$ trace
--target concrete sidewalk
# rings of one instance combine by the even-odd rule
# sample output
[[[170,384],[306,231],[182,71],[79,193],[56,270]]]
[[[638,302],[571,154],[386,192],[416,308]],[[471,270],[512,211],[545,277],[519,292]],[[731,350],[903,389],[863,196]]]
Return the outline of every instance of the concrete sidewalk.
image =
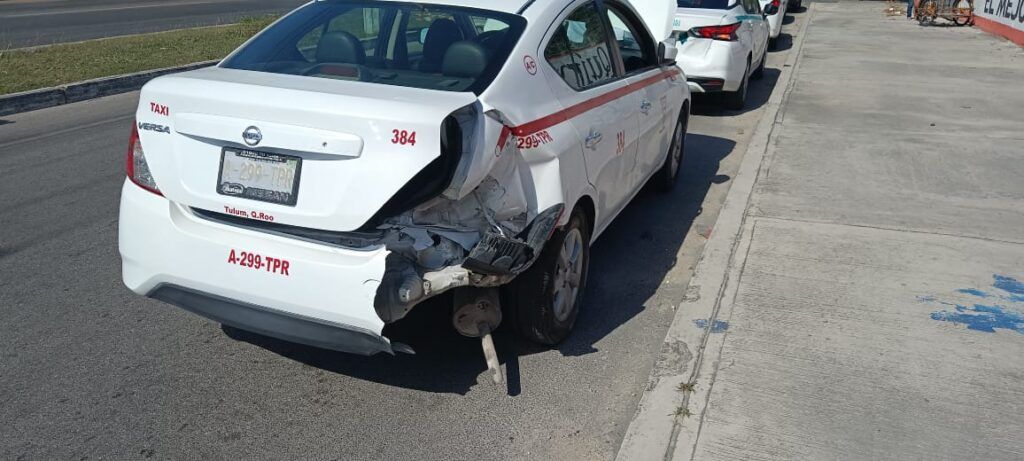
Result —
[[[638,411],[619,452],[619,459],[815,459],[1024,459],[1024,221],[1024,51],[1010,43],[969,28],[925,27],[883,13],[884,2],[813,3],[807,28],[795,38],[789,85],[769,102],[778,105],[777,116],[764,120],[741,168],[670,332]]]

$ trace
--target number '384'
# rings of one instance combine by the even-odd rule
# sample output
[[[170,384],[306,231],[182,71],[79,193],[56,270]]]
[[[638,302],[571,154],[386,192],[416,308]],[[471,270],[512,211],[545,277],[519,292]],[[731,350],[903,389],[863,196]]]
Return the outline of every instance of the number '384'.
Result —
[[[416,131],[411,131],[394,129],[392,131],[393,137],[391,140],[391,144],[408,145],[416,145]]]

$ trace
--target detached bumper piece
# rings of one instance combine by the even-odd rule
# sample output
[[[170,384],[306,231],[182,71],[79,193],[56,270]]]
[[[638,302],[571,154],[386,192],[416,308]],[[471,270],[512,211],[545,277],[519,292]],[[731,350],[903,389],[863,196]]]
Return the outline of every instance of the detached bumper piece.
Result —
[[[493,231],[486,232],[478,243],[472,250],[463,264],[465,268],[478,273],[493,275],[516,275],[528,269],[539,255],[545,244],[553,232],[564,211],[564,204],[559,204],[544,211],[535,218],[528,227],[515,237],[507,237]]]
[[[291,342],[327,349],[368,356],[381,352],[394,353],[391,344],[387,339],[372,332],[355,327],[330,323],[319,320],[289,314],[255,305],[240,302],[171,285],[163,285],[150,292],[149,297],[174,305],[217,322],[240,329]]]

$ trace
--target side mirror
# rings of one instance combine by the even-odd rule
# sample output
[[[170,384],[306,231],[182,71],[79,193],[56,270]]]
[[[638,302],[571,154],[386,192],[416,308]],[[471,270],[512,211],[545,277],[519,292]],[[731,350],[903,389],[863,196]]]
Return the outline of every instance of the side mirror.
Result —
[[[659,42],[658,47],[658,56],[662,62],[675,62],[678,52],[674,41],[672,38]]]

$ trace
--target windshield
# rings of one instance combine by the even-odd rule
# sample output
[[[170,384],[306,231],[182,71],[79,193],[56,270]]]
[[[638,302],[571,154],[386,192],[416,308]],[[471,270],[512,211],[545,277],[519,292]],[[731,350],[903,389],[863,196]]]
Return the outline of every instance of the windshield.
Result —
[[[329,0],[309,3],[270,26],[224,61],[220,67],[236,69],[451,91],[472,91],[478,94],[489,84],[506,60],[525,26],[525,20],[519,16],[470,8],[391,2],[361,2]]]
[[[680,8],[689,8],[712,9],[720,9],[724,10],[729,8],[734,2],[731,0],[677,0],[677,6]]]

